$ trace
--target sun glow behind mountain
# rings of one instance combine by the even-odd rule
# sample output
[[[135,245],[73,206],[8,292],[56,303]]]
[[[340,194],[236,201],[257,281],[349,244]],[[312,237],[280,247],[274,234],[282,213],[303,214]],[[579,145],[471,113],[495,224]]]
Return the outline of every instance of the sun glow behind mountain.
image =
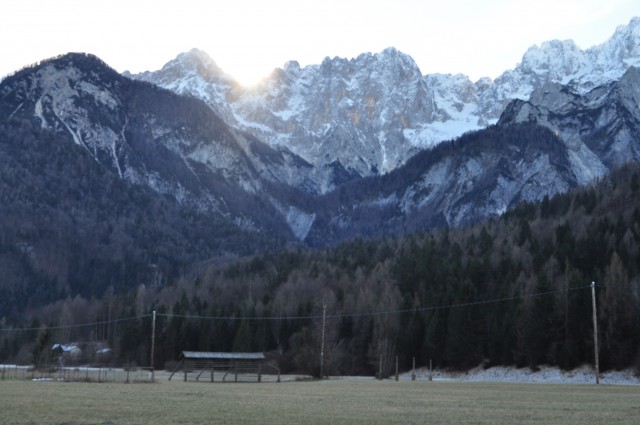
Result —
[[[505,70],[514,67],[528,47],[547,40],[573,38],[580,47],[586,48],[609,37],[617,25],[627,23],[637,12],[637,0],[610,0],[603,5],[600,0],[538,0],[534,2],[455,0],[436,5],[431,2],[400,0],[393,3],[373,0],[365,5],[361,2],[340,0],[310,1],[293,0],[213,2],[201,2],[193,0],[169,1],[134,1],[88,2],[76,0],[26,0],[4,4],[0,20],[0,58],[0,77],[32,63],[72,51],[93,53],[120,71],[140,72],[159,69],[172,58],[195,47],[206,51],[223,70],[245,85],[254,84],[288,61],[296,59],[301,65],[318,64],[327,56],[352,58],[366,52],[378,52],[388,47],[394,47],[415,59],[423,73],[464,73],[475,79],[485,76],[495,77]]]

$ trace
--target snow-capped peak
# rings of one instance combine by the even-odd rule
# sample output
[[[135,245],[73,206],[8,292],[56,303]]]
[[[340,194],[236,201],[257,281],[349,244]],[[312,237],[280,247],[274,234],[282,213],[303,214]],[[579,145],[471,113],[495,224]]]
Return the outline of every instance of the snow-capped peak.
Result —
[[[217,82],[234,83],[234,79],[229,75],[225,73],[207,53],[199,49],[195,48],[187,52],[181,53],[173,60],[164,65],[159,73],[168,75],[177,74],[191,73],[195,72],[198,76],[206,81]]]
[[[533,46],[524,54],[520,67],[523,72],[541,75],[545,75],[549,78],[555,80],[563,80],[568,76],[572,76],[583,70],[587,64],[587,59],[583,51],[575,44],[573,40],[555,40],[542,43],[541,47]]]
[[[422,75],[418,66],[412,58],[392,47],[377,53],[364,53],[352,59],[327,57],[319,64],[302,67],[295,61],[288,62],[255,87],[242,89],[216,65],[207,54],[196,49],[180,55],[159,71],[136,76],[183,94],[190,94],[204,100],[230,124],[248,132],[274,146],[284,146],[318,168],[316,185],[322,191],[331,190],[342,179],[355,175],[363,176],[388,172],[402,164],[417,151],[496,122],[508,103],[514,99],[527,100],[533,91],[549,83],[569,84],[577,92],[585,93],[597,86],[618,80],[630,66],[640,66],[640,18],[633,18],[628,25],[619,27],[607,42],[583,51],[571,40],[552,40],[527,49],[519,66],[505,72],[495,80],[483,79],[474,83],[463,75]],[[340,178],[327,169],[339,170]]]
[[[207,53],[197,48],[194,48],[189,51],[179,54],[174,61],[170,62],[163,67],[163,70],[177,65],[194,67],[201,71],[203,76],[209,75],[214,76],[224,75],[223,71]]]
[[[596,46],[588,50],[600,67],[605,68],[614,65],[618,65],[617,70],[622,73],[630,66],[640,66],[640,18],[634,17],[627,26],[619,26],[612,37],[602,45]]]

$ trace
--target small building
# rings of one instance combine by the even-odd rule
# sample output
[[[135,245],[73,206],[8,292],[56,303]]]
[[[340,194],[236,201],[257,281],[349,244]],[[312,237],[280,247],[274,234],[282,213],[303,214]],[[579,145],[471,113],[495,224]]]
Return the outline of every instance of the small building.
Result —
[[[202,375],[209,378],[212,383],[218,380],[221,382],[261,382],[265,356],[263,352],[250,353],[210,352],[182,351],[180,361],[169,377],[169,381],[177,371],[181,370],[184,376],[184,381],[187,381],[190,376],[195,378],[197,382]]]
[[[51,346],[52,357],[58,361],[62,365],[69,365],[87,363],[109,363],[112,359],[112,351],[105,342],[75,342],[64,344],[56,343]]]
[[[51,350],[54,357],[58,359],[62,363],[71,363],[79,361],[83,353],[82,349],[80,348],[79,344],[75,343],[67,344],[57,344],[53,344]]]

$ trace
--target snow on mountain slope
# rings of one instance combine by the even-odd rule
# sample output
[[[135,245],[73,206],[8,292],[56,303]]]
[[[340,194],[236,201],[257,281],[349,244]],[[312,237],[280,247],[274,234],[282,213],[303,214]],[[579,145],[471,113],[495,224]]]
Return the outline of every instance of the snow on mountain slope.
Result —
[[[440,144],[432,149],[418,153],[404,165],[384,176],[361,180],[326,195],[305,240],[308,244],[322,246],[326,241],[353,238],[363,234],[381,236],[427,230],[439,227],[457,227],[467,225],[489,217],[496,217],[523,201],[534,202],[577,186],[576,176],[572,173],[566,146],[551,130],[525,121],[511,125],[496,125],[465,135],[453,142]]]
[[[417,147],[423,147],[429,143],[416,137],[407,141],[404,130],[418,130],[423,123],[433,121],[441,113],[436,109],[433,97],[427,89],[417,66],[411,58],[393,49],[388,49],[379,54],[364,54],[352,60],[337,58],[324,60],[321,65],[302,68],[291,62],[282,70],[278,70],[254,92],[243,94],[235,107],[235,113],[246,121],[261,123],[271,130],[256,134],[270,143],[287,145],[296,153],[316,165],[338,162],[346,169],[362,176],[387,172],[405,161],[408,152]]]
[[[640,69],[633,67],[627,70],[619,81],[608,83],[582,94],[572,86],[565,86],[555,83],[547,83],[533,92],[528,101],[516,101],[511,103],[499,121],[502,125],[525,122],[534,122],[550,129],[559,136],[567,148],[572,171],[580,184],[586,184],[595,178],[601,177],[610,170],[631,161],[640,161],[640,147],[638,143],[640,134]]]
[[[222,70],[206,52],[197,49],[193,49],[188,52],[181,53],[173,60],[164,65],[161,70],[153,72],[148,71],[140,74],[133,75],[127,72],[123,73],[124,76],[153,82],[155,84],[180,94],[188,94],[206,101],[218,114],[227,117],[231,112],[227,96],[240,88],[239,84]]]
[[[204,100],[231,125],[246,131],[274,146],[284,146],[319,169],[313,177],[312,190],[323,193],[359,176],[384,174],[395,169],[419,151],[496,122],[506,106],[513,99],[527,100],[534,90],[549,82],[569,84],[582,94],[594,87],[619,79],[630,66],[640,65],[640,18],[633,18],[628,25],[619,27],[610,39],[601,45],[582,50],[572,41],[550,41],[530,48],[516,68],[507,71],[493,81],[485,77],[474,83],[467,76],[435,74],[423,76],[412,58],[392,48],[376,54],[365,53],[353,59],[327,58],[320,64],[302,67],[296,62],[288,62],[255,87],[243,88],[222,71],[205,52],[194,50],[181,54],[161,70],[131,76],[149,81],[182,94],[188,94]]]
[[[191,97],[178,96],[155,86],[124,78],[94,58],[73,54],[2,80],[2,117],[33,120],[39,126],[64,133],[96,159],[124,179],[172,197],[199,210],[215,211],[251,230],[273,227],[298,239],[334,240],[324,232],[331,227],[340,237],[357,235],[342,231],[350,226],[364,234],[375,233],[374,222],[346,216],[342,209],[331,217],[324,215],[320,197],[339,187],[350,195],[331,203],[355,209],[364,217],[369,209],[380,208],[381,223],[393,216],[397,223],[389,223],[389,233],[432,225],[456,225],[500,213],[521,200],[531,200],[587,182],[628,159],[640,159],[636,148],[637,131],[638,79],[631,65],[640,65],[640,19],[635,18],[626,26],[621,26],[607,42],[583,51],[570,41],[551,41],[527,50],[521,64],[492,81],[487,78],[474,82],[464,75],[423,74],[411,58],[391,47],[377,54],[365,53],[353,59],[327,58],[320,64],[303,67],[291,61],[254,87],[244,88],[223,72],[207,54],[195,49],[180,55],[159,71],[131,76]],[[493,151],[490,161],[467,145],[470,160],[441,158],[432,168],[421,170],[422,178],[405,182],[406,170],[395,175],[397,187],[385,193],[374,193],[366,198],[350,191],[365,177],[387,176],[401,169],[419,152],[424,162],[440,142],[497,122],[502,113],[501,124],[535,122],[551,129],[563,142],[563,163],[557,163],[553,155],[532,154],[527,162],[518,162],[518,156],[509,156],[508,168],[496,150],[507,145],[486,144]],[[365,180],[363,184],[379,184],[375,178]]]
[[[223,94],[232,101],[221,106],[234,119],[256,124],[259,115],[267,116],[255,126],[266,135],[282,135],[288,139],[269,145],[225,123],[206,103],[189,96],[180,96],[154,85],[124,78],[91,55],[70,54],[22,71],[0,83],[0,120],[18,120],[65,135],[84,152],[123,179],[170,197],[195,210],[214,212],[247,230],[321,246],[352,237],[398,234],[444,226],[460,226],[500,214],[521,201],[535,201],[586,182],[629,160],[640,161],[639,135],[640,71],[630,67],[621,79],[582,92],[583,86],[545,81],[525,100],[512,100],[497,124],[423,151],[425,137],[438,129],[419,120],[427,116],[444,131],[472,127],[480,99],[494,84],[484,79],[474,84],[463,75],[422,77],[409,57],[391,49],[377,55],[363,55],[356,60],[328,59],[320,66],[301,68],[292,62],[252,91],[232,88]],[[190,73],[194,80],[183,86],[197,88],[203,77],[231,84],[218,68],[210,64]],[[353,170],[376,158],[391,169],[383,175],[376,169],[369,169],[370,179]],[[389,164],[399,158],[397,147],[413,143],[418,154],[393,168]],[[296,155],[291,146],[318,156],[319,166]],[[556,47],[576,52],[572,43],[559,43]],[[392,85],[402,79],[412,82],[407,88]],[[387,144],[394,136],[404,144]],[[329,190],[342,183],[340,190]]]
[[[231,128],[203,102],[194,98],[181,96],[153,85],[124,78],[95,56],[71,53],[23,70],[0,82],[0,121],[24,120],[51,131],[69,135],[71,140],[107,169],[113,171],[122,179],[139,186],[146,186],[159,194],[173,198],[182,205],[200,212],[214,213],[248,230],[258,232],[268,229],[285,238],[304,234],[303,213],[278,212],[279,197],[290,192],[290,186],[303,187],[316,170],[312,166],[285,149],[274,149],[251,136]]]
[[[354,59],[327,58],[319,65],[313,65],[302,68],[295,62],[290,62],[255,87],[242,89],[234,83],[222,78],[223,74],[217,69],[206,76],[192,69],[205,69],[210,60],[195,50],[179,56],[159,71],[135,76],[178,92],[203,99],[231,125],[242,129],[274,146],[284,146],[320,169],[333,169],[334,174],[319,173],[318,192],[325,192],[354,177],[386,173],[396,168],[418,151],[467,131],[481,128],[475,121],[473,102],[461,108],[454,102],[442,101],[444,107],[439,107],[434,94],[415,63],[409,56],[391,48],[377,54],[363,54]],[[439,93],[440,98],[446,97],[447,90],[460,91],[445,80]]]
[[[506,71],[500,76],[480,95],[479,108],[481,115],[488,120],[498,118],[509,101],[515,99],[527,100],[533,91],[546,83],[551,82],[572,86],[576,92],[585,93],[593,88],[619,79],[630,66],[640,66],[640,18],[634,17],[628,25],[619,26],[610,39],[600,45],[582,51],[572,40],[560,41],[556,40],[545,42],[538,46],[533,46],[525,53],[521,62],[515,69]]]

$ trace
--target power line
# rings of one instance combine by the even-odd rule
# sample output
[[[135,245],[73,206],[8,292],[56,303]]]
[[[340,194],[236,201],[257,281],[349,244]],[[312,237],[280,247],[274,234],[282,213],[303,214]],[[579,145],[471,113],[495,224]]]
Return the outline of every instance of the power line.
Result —
[[[476,301],[464,303],[432,306],[410,309],[402,309],[357,313],[327,314],[326,319],[334,318],[367,317],[398,314],[440,310],[454,308],[461,308],[487,304],[492,304],[561,293],[590,288],[592,285],[585,285],[566,289],[547,291],[516,296]],[[173,318],[179,318],[209,320],[278,320],[315,320],[322,319],[323,315],[289,316],[212,316],[190,315],[180,315],[168,313],[159,313],[158,316]]]
[[[622,284],[596,284],[595,287],[598,288],[635,288],[640,286],[640,282],[635,283],[634,281],[634,283]]]
[[[333,319],[381,316],[435,311],[456,308],[463,308],[481,305],[493,304],[524,299],[551,295],[559,293],[570,292],[590,288],[591,284],[577,287],[563,289],[546,291],[515,296],[490,299],[454,304],[431,306],[409,309],[401,309],[356,313],[326,314],[325,319]],[[192,315],[184,315],[168,313],[156,313],[157,317],[209,320],[224,320],[228,321],[247,320],[255,321],[300,320],[317,320],[322,319],[323,315],[269,316],[214,316]],[[152,314],[140,315],[117,319],[72,325],[47,326],[24,328],[0,328],[0,332],[12,332],[35,331],[45,328],[55,330],[78,328],[110,324],[146,318],[152,316]],[[599,287],[603,287],[606,285],[595,285]]]
[[[383,315],[394,314],[400,314],[417,312],[441,310],[455,308],[461,308],[489,304],[494,304],[504,302],[536,297],[549,295],[577,290],[581,289],[590,288],[590,285],[576,287],[567,289],[541,292],[516,296],[468,302],[464,303],[453,304],[437,306],[431,306],[419,308],[367,313],[343,314],[332,315],[326,317],[334,317],[338,318],[347,317],[357,317]]]
[[[69,325],[49,326],[43,325],[39,327],[21,328],[0,328],[0,332],[13,332],[32,331],[36,331],[42,329],[58,330],[67,329],[86,327],[91,327],[99,325],[103,325],[122,322],[128,321],[135,320],[151,316],[151,314],[145,314],[147,315],[142,315],[123,318],[104,321],[100,321],[88,323],[81,324]]]

